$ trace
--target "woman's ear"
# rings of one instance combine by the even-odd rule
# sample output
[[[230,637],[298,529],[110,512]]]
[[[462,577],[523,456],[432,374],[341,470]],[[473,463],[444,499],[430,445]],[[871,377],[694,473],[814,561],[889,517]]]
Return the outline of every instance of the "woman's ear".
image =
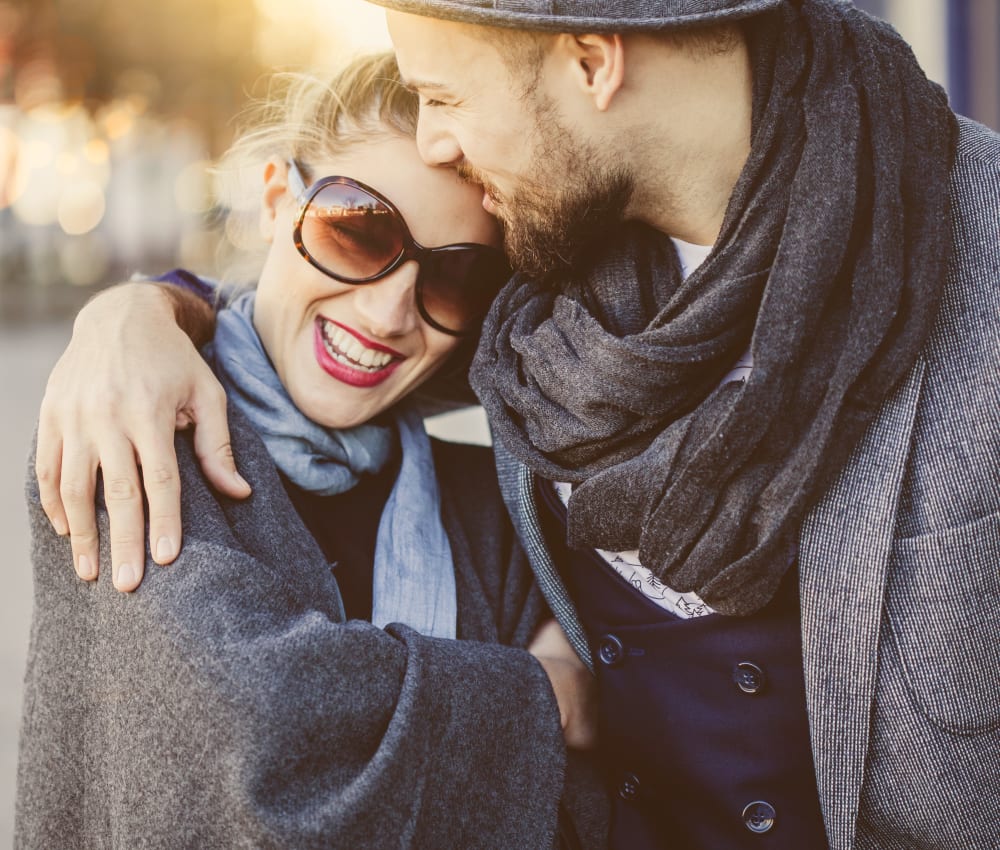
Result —
[[[263,174],[263,186],[259,225],[261,234],[265,240],[269,243],[273,240],[278,209],[287,194],[288,184],[288,165],[277,158],[272,158],[265,164]]]
[[[625,46],[621,34],[592,34],[574,35],[566,34],[561,36],[562,48],[568,51],[574,63],[577,86],[590,97],[599,111],[607,111],[614,97],[621,88],[624,80]]]

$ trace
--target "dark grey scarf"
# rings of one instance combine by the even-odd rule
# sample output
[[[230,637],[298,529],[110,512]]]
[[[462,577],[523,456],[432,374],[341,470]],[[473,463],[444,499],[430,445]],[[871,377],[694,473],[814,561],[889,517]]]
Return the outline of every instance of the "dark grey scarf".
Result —
[[[839,471],[883,401],[913,363],[934,319],[948,256],[948,180],[958,129],[941,90],[926,80],[908,48],[890,28],[835,0],[797,0],[758,20],[748,29],[755,72],[753,148],[731,199],[719,238],[708,260],[684,282],[669,238],[646,228],[629,225],[590,269],[557,288],[517,276],[500,294],[485,324],[471,378],[500,440],[538,474],[577,484],[569,504],[569,543],[615,550],[638,548],[643,564],[676,591],[694,591],[719,612],[745,616],[767,603],[795,556],[796,533],[806,512]],[[718,384],[749,344],[755,366],[747,383]]]

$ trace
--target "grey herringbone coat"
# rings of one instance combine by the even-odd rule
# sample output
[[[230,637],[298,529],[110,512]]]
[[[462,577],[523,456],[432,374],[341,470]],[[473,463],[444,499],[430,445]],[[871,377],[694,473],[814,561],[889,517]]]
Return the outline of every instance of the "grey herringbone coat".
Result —
[[[962,118],[959,150],[952,177],[953,214],[950,223],[953,247],[943,301],[933,334],[912,370],[884,406],[835,484],[807,518],[801,533],[799,562],[804,666],[811,737],[821,804],[831,850],[997,850],[1000,846],[1000,135]],[[545,595],[582,657],[589,661],[586,638],[567,593],[547,553],[540,530],[531,472],[497,447],[501,487]]]
[[[240,468],[255,490],[246,503],[221,499],[204,483],[188,437],[178,436],[185,543],[177,562],[164,569],[147,560],[145,581],[133,595],[118,594],[110,585],[110,569],[93,585],[78,581],[72,570],[69,542],[55,535],[41,510],[32,470],[28,486],[35,598],[20,754],[15,844],[24,850],[118,850],[370,848],[462,848],[548,850],[555,841],[560,797],[572,812],[584,847],[601,845],[605,799],[574,754],[570,775],[557,710],[545,672],[523,648],[546,610],[500,500],[489,449],[435,443],[444,518],[456,564],[459,641],[427,638],[402,626],[381,630],[365,622],[346,622],[329,565],[292,507],[263,445],[240,414],[230,410],[231,435]],[[108,538],[106,512],[100,511],[102,545]]]

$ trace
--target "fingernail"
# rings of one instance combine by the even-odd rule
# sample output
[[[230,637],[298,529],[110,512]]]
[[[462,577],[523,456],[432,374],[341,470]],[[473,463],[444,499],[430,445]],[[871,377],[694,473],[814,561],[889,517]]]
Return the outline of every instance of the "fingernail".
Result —
[[[132,588],[136,582],[138,577],[137,571],[130,564],[120,565],[117,571],[117,577],[115,583],[116,588],[126,587]]]
[[[91,560],[85,555],[80,555],[78,559],[78,575],[85,580],[93,580],[96,576]]]
[[[234,479],[243,489],[250,490],[250,486],[248,483],[238,472],[234,471],[233,474]]]
[[[167,536],[162,536],[157,540],[156,551],[156,556],[157,560],[162,561],[168,560],[172,558],[176,550],[172,539]]]
[[[64,520],[57,520],[53,522],[53,527],[58,536],[65,537],[69,535],[69,529]]]

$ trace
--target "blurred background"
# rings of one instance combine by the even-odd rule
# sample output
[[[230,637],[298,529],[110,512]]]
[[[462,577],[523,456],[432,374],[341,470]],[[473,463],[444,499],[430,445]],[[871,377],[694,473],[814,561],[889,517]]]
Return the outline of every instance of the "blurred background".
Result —
[[[180,265],[213,271],[219,239],[212,226],[211,184],[204,167],[232,141],[234,118],[252,94],[263,94],[268,71],[277,68],[330,66],[363,49],[388,46],[381,10],[357,0],[25,0],[0,0],[0,320],[22,322],[58,316],[73,311],[102,284],[140,270],[153,270]]]
[[[252,94],[261,94],[269,70],[332,66],[361,51],[389,46],[381,9],[353,0],[0,0],[0,405],[0,532],[6,544],[6,590],[0,602],[0,847],[10,843],[22,672],[30,622],[31,585],[21,483],[33,422],[48,371],[68,338],[70,317],[100,287],[139,272],[158,272],[178,265],[215,273],[220,246],[228,238],[215,217],[206,165],[232,140],[234,118]],[[946,87],[955,110],[1000,129],[1000,2],[996,0],[858,0],[857,5],[891,22],[912,45],[928,75]]]

